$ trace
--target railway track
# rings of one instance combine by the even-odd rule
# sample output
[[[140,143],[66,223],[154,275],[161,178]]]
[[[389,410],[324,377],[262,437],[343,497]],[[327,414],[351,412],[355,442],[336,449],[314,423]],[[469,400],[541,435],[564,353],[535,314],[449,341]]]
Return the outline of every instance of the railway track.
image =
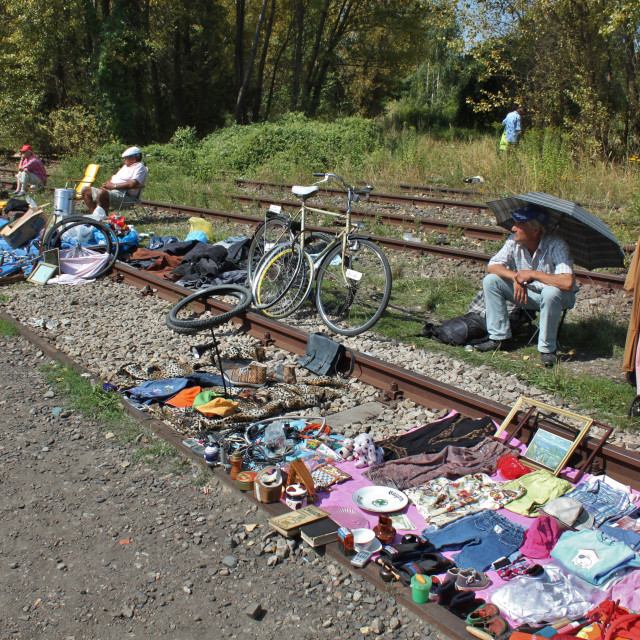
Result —
[[[481,264],[487,264],[491,257],[489,254],[425,243],[417,241],[392,238],[367,234],[373,241],[390,250],[412,252],[422,255],[432,255],[443,258],[471,261]],[[186,205],[182,205],[146,200],[142,200],[144,206],[182,214],[188,214],[201,216],[215,220],[257,227],[264,219],[260,217],[250,216],[240,213],[202,208]],[[584,284],[620,290],[624,287],[625,276],[591,271],[576,268],[575,273],[578,280]],[[504,238],[504,231],[499,228],[483,227],[472,225],[466,225],[479,234],[485,233],[492,234],[494,229],[500,233],[499,238]],[[307,225],[309,231],[321,231],[332,234],[336,230],[326,227]],[[460,226],[438,221],[428,221],[441,224],[440,229],[449,231],[454,226]],[[407,216],[398,216],[405,219],[407,224],[415,224],[418,219]],[[283,202],[273,199],[264,199],[264,205]],[[249,196],[238,196],[254,202],[256,198]],[[290,206],[299,208],[299,203],[289,202]],[[493,235],[491,239],[497,239],[498,235]],[[477,238],[483,237],[477,234]]]
[[[454,409],[464,415],[473,418],[489,416],[500,424],[510,412],[509,407],[389,363],[356,350],[353,377],[380,390],[382,402],[392,402],[400,398],[407,398],[423,406],[438,409]],[[232,319],[245,332],[257,338],[265,345],[273,345],[298,355],[305,353],[308,334],[295,328],[253,312],[248,312],[242,316]],[[154,293],[163,299],[176,302],[193,291],[133,268],[121,262],[117,262],[114,268],[114,278],[119,281]],[[614,478],[629,484],[634,479],[640,488],[640,457],[629,450],[606,444],[597,458],[597,466]],[[590,437],[580,446],[579,453],[585,460],[594,453],[598,443],[596,439]],[[228,311],[231,307],[219,301],[210,299],[206,306],[217,313]],[[553,423],[545,425],[552,432],[561,433]],[[525,432],[528,436],[531,431],[527,425]]]
[[[471,261],[482,264],[487,264],[491,257],[489,254],[407,240],[384,237],[367,234],[373,241],[390,250],[414,252],[423,255],[433,255],[444,258]],[[145,200],[143,204],[149,207],[186,214],[194,214],[215,220],[247,225],[255,227],[264,221],[262,217],[250,216],[239,213],[214,210]],[[614,289],[622,289],[626,277],[623,276],[576,269],[575,273],[578,280],[584,284]],[[320,231],[333,234],[336,230],[331,228],[311,225],[306,226],[311,231]]]

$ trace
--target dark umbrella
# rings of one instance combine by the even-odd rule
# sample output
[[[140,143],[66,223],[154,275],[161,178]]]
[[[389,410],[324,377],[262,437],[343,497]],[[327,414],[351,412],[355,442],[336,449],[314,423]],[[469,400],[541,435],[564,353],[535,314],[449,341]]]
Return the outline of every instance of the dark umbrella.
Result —
[[[600,219],[586,211],[574,203],[543,193],[536,192],[492,201],[487,203],[495,215],[499,225],[511,231],[514,221],[511,212],[530,204],[534,204],[544,209],[549,217],[548,229],[550,233],[555,233],[564,239],[570,249],[575,263],[587,269],[624,266],[624,251],[611,231]]]

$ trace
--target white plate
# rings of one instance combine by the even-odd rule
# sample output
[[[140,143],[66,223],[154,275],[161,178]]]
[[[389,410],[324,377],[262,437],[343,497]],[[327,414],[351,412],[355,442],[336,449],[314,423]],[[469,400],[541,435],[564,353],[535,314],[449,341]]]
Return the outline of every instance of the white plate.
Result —
[[[387,513],[400,510],[406,506],[408,502],[408,497],[402,491],[384,486],[368,486],[357,490],[352,497],[355,504],[364,510],[379,513]]]
[[[355,544],[354,547],[357,552],[364,551],[370,552],[372,553],[376,553],[381,550],[382,546],[381,542],[377,538],[373,538],[375,539],[368,545],[361,545]]]

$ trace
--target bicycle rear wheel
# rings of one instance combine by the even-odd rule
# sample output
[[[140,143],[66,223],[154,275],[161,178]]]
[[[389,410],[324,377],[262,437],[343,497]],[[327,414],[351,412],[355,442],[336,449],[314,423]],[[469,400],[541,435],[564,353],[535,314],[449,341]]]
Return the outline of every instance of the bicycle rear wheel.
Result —
[[[307,265],[310,258],[297,243],[293,243],[275,247],[262,258],[256,273],[252,289],[254,305],[257,309],[263,310],[274,306],[280,302],[295,284],[297,289],[300,285],[300,276],[304,277],[304,273],[307,269]]]
[[[324,323],[334,332],[349,336],[358,335],[373,326],[378,320],[388,305],[392,287],[391,269],[384,253],[373,242],[360,238],[349,238],[343,259],[341,246],[335,247],[324,259],[318,271],[316,282],[316,306]]]
[[[313,281],[314,268],[312,257],[305,251],[302,256],[302,261],[294,276],[291,284],[285,293],[280,298],[277,302],[261,310],[263,314],[273,318],[279,319],[290,315],[299,309],[309,296]],[[287,262],[294,259],[287,254],[291,247],[283,248],[282,251],[273,256],[271,269],[280,269],[279,261]],[[261,296],[261,286],[259,282],[256,289],[256,297]],[[260,279],[262,274],[257,277]]]
[[[91,218],[83,216],[73,216],[62,219],[52,226],[43,238],[42,245],[44,250],[69,248],[75,246],[80,246],[95,252],[104,254],[105,262],[100,269],[88,276],[81,276],[85,278],[97,278],[108,272],[113,266],[118,257],[119,247],[119,240],[117,234],[109,227]]]
[[[280,216],[276,216],[268,219],[257,228],[252,239],[249,249],[247,261],[247,275],[250,286],[252,285],[259,264],[264,255],[277,245],[289,241],[293,241],[293,234],[291,231],[288,218]]]

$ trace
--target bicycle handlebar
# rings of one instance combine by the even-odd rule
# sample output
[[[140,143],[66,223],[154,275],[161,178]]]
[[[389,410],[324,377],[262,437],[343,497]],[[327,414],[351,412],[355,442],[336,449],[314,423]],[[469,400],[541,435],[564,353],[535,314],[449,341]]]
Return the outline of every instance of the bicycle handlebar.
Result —
[[[341,182],[344,187],[348,190],[355,194],[366,196],[368,196],[374,188],[372,185],[366,185],[365,187],[359,188],[352,185],[347,184],[342,177],[336,174],[328,173],[313,173],[313,177],[320,177],[324,176],[324,180],[319,182],[326,182],[330,178],[336,179]]]

